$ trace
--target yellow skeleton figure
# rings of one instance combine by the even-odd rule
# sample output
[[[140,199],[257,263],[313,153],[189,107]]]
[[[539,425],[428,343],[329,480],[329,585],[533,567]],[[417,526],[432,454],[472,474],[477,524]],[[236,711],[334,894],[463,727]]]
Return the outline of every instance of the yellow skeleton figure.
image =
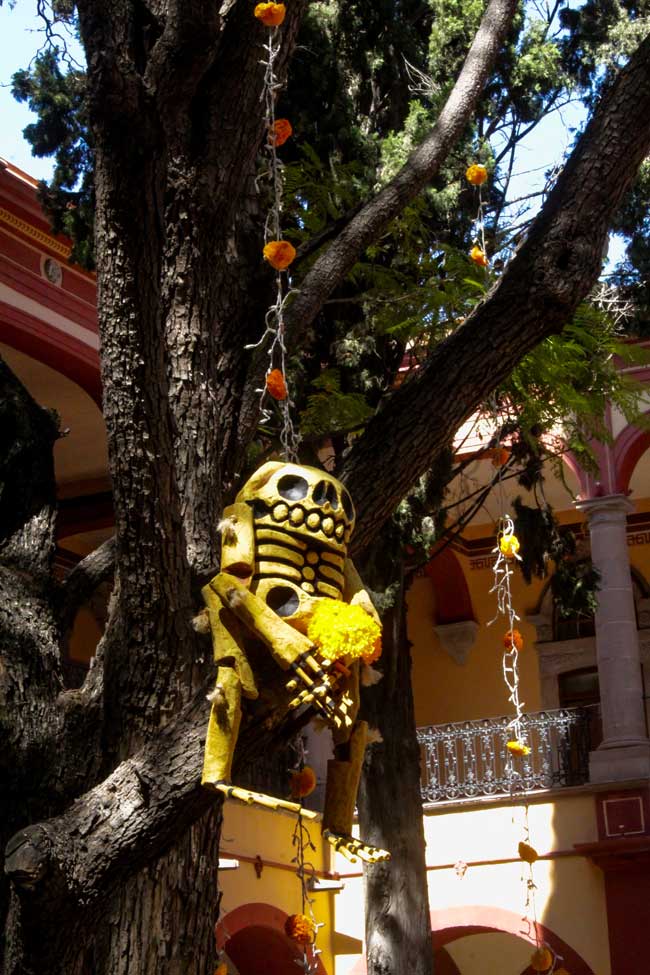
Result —
[[[218,669],[206,741],[202,784],[244,802],[297,811],[300,806],[231,785],[231,766],[242,716],[241,699],[272,695],[273,674],[263,683],[269,660],[289,674],[285,687],[295,695],[288,705],[289,710],[310,703],[332,729],[336,756],[328,762],[323,834],[333,846],[351,859],[357,856],[370,863],[390,857],[387,852],[367,845],[351,836],[354,808],[366,742],[367,722],[358,721],[360,660],[331,660],[319,652],[306,633],[316,606],[324,599],[340,600],[359,606],[375,619],[379,619],[351,561],[346,554],[356,515],[349,494],[337,479],[318,469],[270,461],[254,473],[225,512],[222,522],[221,572],[203,589]],[[279,721],[288,709],[278,701]]]

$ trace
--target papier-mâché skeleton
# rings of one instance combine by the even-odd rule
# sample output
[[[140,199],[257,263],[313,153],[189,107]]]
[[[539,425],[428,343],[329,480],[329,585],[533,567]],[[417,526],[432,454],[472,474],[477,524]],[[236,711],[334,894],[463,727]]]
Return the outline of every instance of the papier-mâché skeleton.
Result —
[[[255,472],[223,514],[222,530],[221,572],[203,589],[218,670],[206,741],[202,783],[241,801],[298,809],[295,805],[231,785],[231,766],[242,716],[241,696],[254,700],[265,693],[264,672],[270,659],[290,676],[284,686],[294,695],[289,702],[277,705],[283,712],[310,703],[332,729],[336,757],[328,762],[323,835],[349,858],[359,857],[369,862],[388,858],[389,854],[351,837],[353,814],[368,728],[366,722],[358,721],[360,659],[326,660],[305,633],[316,606],[322,600],[341,600],[360,607],[377,620],[377,614],[346,552],[356,515],[348,493],[340,482],[322,470],[280,462],[268,462]]]

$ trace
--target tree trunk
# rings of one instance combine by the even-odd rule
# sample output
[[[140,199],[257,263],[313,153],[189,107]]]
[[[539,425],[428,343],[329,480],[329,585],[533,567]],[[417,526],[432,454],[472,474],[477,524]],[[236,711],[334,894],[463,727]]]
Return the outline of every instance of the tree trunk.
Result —
[[[420,753],[416,737],[411,680],[410,645],[407,638],[404,580],[401,576],[394,605],[383,618],[382,656],[377,666],[383,673],[382,680],[363,694],[363,715],[380,733],[383,740],[367,749],[358,800],[360,830],[365,842],[391,851],[391,860],[364,867],[366,914],[367,975],[433,975],[433,964],[420,781]],[[387,588],[384,576],[382,588]]]

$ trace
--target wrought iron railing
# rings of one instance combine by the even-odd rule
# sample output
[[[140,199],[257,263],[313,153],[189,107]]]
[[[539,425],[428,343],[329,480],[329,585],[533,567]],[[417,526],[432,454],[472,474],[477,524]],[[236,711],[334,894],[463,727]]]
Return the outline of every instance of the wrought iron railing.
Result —
[[[586,707],[543,711],[525,714],[522,719],[522,726],[530,753],[523,757],[513,757],[507,749],[507,742],[512,739],[511,717],[500,717],[418,728],[417,733],[422,753],[422,801],[431,802],[487,796],[511,795],[556,787],[581,785],[588,781],[588,762],[590,749],[593,745],[593,726],[598,717],[597,708]]]

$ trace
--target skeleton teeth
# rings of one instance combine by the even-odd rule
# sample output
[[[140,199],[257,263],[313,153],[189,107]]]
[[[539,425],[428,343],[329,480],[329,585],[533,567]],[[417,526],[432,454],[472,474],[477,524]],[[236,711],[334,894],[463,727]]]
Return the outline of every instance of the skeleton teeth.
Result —
[[[343,523],[339,523],[336,527],[335,532],[337,539],[342,539],[344,532],[345,529]]]
[[[289,509],[287,505],[283,503],[278,503],[273,507],[272,512],[272,517],[277,521],[283,521],[287,518]]]
[[[334,520],[330,517],[326,517],[322,523],[322,529],[326,536],[331,536],[334,530]]]
[[[305,513],[303,509],[299,507],[296,507],[291,510],[290,515],[290,519],[291,523],[295,525],[299,525],[303,522],[305,517]]]
[[[308,515],[307,520],[307,525],[310,529],[315,530],[319,529],[321,524],[321,519],[319,513],[313,512]]]

